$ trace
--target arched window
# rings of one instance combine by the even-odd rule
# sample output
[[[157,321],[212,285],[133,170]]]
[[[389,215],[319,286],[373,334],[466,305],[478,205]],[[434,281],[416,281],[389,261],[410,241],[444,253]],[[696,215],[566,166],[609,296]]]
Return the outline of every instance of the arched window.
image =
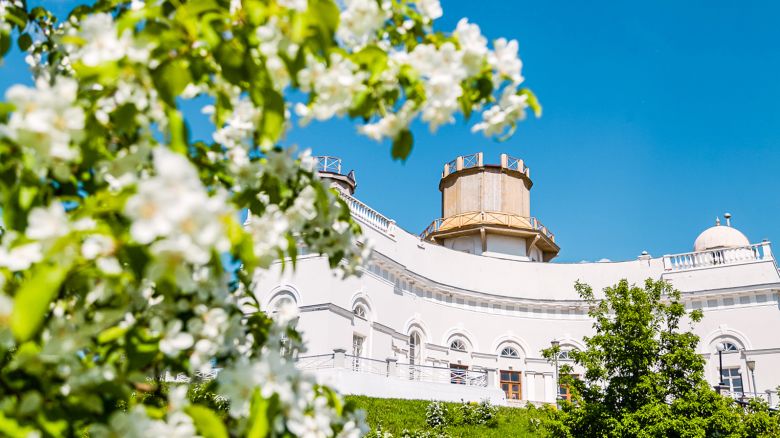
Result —
[[[367,312],[365,308],[362,304],[356,304],[353,310],[353,314],[358,317],[365,319],[366,319]]]
[[[735,343],[727,341],[723,343],[723,351],[726,352],[733,352],[740,351],[738,347]]]
[[[456,351],[461,351],[463,352],[467,351],[467,347],[465,342],[461,339],[457,339],[452,340],[450,344],[450,349]]]
[[[561,360],[569,360],[573,358],[570,355],[570,351],[572,350],[561,350],[558,355],[558,359]]]
[[[501,350],[500,355],[501,357],[518,358],[519,354],[517,349],[511,346],[506,346]]]
[[[410,351],[409,356],[410,364],[420,364],[422,355],[421,335],[415,331],[410,334],[409,341],[409,347]]]

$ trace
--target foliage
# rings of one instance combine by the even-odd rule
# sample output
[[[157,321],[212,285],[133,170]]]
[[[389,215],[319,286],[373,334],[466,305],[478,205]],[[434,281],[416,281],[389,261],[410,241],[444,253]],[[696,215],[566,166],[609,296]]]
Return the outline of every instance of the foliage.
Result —
[[[614,286],[604,289],[604,297],[597,297],[589,286],[577,282],[576,287],[579,294],[590,306],[589,316],[594,320],[594,335],[585,338],[586,350],[569,352],[575,363],[584,370],[584,376],[574,379],[572,366],[566,364],[561,367],[561,383],[570,386],[573,402],[561,401],[561,410],[542,418],[544,429],[549,435],[564,437],[635,437],[774,436],[780,429],[777,415],[771,415],[765,403],[754,401],[745,410],[730,398],[722,397],[710,388],[704,378],[704,359],[694,351],[700,339],[689,329],[703,317],[700,311],[687,313],[678,293],[668,282],[647,280],[644,287],[630,286],[625,279]],[[559,352],[559,346],[542,351],[545,357],[552,361]]]
[[[300,247],[322,254],[345,275],[354,273],[371,248],[357,240],[360,230],[342,199],[318,180],[312,156],[277,146],[288,130],[311,121],[345,117],[361,121],[359,132],[377,140],[392,139],[392,157],[406,159],[412,148],[411,122],[420,119],[433,129],[485,108],[473,129],[494,137],[509,135],[529,107],[539,113],[539,105],[523,84],[516,41],[496,40],[491,49],[477,26],[463,19],[452,33],[433,32],[433,20],[442,15],[439,1],[313,0],[98,0],[76,8],[62,22],[43,7],[29,9],[23,0],[0,0],[0,59],[14,42],[24,51],[35,78],[35,86],[12,86],[0,106],[0,203],[3,217],[0,251],[0,434],[9,436],[89,434],[93,436],[358,436],[366,429],[360,416],[331,391],[296,370],[285,353],[303,347],[294,326],[295,308],[281,307],[273,320],[261,310],[252,290],[274,261],[293,268]],[[211,396],[195,394],[185,385],[167,389],[164,376],[209,374],[215,366],[222,370],[207,390],[229,401],[228,409]],[[210,116],[213,138],[194,142],[188,135],[193,116],[182,108],[197,106]],[[246,226],[237,218],[248,210]]]
[[[470,425],[483,425],[489,427],[495,427],[497,423],[496,415],[498,410],[496,406],[492,405],[489,400],[484,399],[478,403],[468,403],[464,401],[459,405],[460,417],[461,424]]]
[[[360,396],[347,396],[346,401],[353,403],[358,408],[366,411],[366,419],[372,430],[368,437],[382,437],[384,433],[396,437],[402,437],[406,433],[411,436],[425,434],[429,436],[472,437],[490,437],[501,438],[509,436],[516,437],[540,437],[543,430],[534,424],[541,422],[546,415],[544,410],[491,406],[495,411],[495,423],[491,425],[477,424],[466,424],[460,413],[461,403],[438,402],[445,413],[446,426],[439,428],[431,428],[427,422],[427,410],[434,402],[418,400],[383,399]]]
[[[426,422],[429,427],[436,429],[445,427],[447,424],[447,412],[445,407],[442,402],[436,401],[432,401],[426,408]]]

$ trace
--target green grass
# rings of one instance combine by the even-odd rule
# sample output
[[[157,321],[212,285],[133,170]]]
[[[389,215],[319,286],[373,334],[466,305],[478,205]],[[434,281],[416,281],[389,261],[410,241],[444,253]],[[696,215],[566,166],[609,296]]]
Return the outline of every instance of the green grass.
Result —
[[[373,430],[380,424],[383,431],[391,432],[395,437],[399,437],[404,428],[410,431],[423,430],[429,430],[426,421],[426,411],[429,401],[419,400],[387,399],[373,398],[362,396],[345,396],[346,399],[367,412],[367,421]],[[535,416],[534,411],[522,408],[499,407],[498,416],[498,423],[496,427],[462,425],[458,426],[448,426],[443,430],[452,437],[540,437],[539,433],[535,432],[530,420]],[[445,403],[449,412],[455,412],[458,403]]]

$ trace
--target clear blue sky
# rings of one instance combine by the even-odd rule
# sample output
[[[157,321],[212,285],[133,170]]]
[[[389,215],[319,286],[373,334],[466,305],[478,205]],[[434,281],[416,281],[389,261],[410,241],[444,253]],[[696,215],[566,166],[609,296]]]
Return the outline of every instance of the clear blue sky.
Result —
[[[733,214],[733,223],[754,243],[766,238],[780,243],[780,25],[780,2],[673,1],[633,2],[490,1],[444,0],[445,15],[436,26],[449,31],[462,16],[478,23],[489,38],[505,37],[519,39],[527,85],[536,92],[545,108],[543,118],[522,123],[513,139],[500,143],[471,133],[464,123],[442,128],[433,136],[421,125],[415,129],[416,146],[406,164],[390,160],[389,147],[358,136],[350,122],[318,123],[293,131],[284,142],[312,148],[315,154],[341,156],[347,170],[355,169],[359,184],[357,196],[410,231],[417,233],[440,214],[440,194],[437,187],[442,165],[457,155],[483,151],[487,161],[496,162],[501,151],[525,159],[533,174],[532,213],[553,230],[562,249],[558,261],[633,259],[645,249],[653,255],[689,251],[698,233],[713,223],[716,216],[727,211]],[[11,82],[26,81],[27,72],[16,51],[0,70],[0,90],[5,90]],[[66,1],[44,3],[65,10]],[[209,135],[195,130],[197,138]]]

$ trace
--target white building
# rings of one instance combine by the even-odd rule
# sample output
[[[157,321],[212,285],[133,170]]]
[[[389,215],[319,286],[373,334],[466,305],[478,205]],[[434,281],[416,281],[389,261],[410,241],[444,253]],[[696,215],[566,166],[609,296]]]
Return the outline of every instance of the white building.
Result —
[[[261,303],[270,311],[287,299],[295,303],[301,311],[299,323],[309,350],[299,358],[298,367],[313,370],[321,379],[343,392],[388,397],[450,400],[491,398],[495,402],[556,402],[556,368],[539,354],[557,340],[564,351],[560,361],[567,361],[565,351],[583,348],[582,337],[592,333],[592,323],[573,286],[578,279],[598,292],[625,277],[630,283],[642,284],[646,278],[669,280],[681,293],[688,309],[702,309],[705,317],[694,329],[701,339],[699,351],[706,360],[706,378],[715,386],[719,380],[719,355],[716,347],[721,343],[724,380],[734,398],[760,396],[777,406],[780,381],[780,276],[768,241],[753,244],[727,220],[703,231],[695,241],[692,252],[655,258],[644,254],[630,261],[570,264],[549,262],[559,251],[554,235],[530,214],[530,173],[522,161],[502,154],[500,165],[485,165],[481,154],[460,157],[445,165],[441,182],[443,218],[435,220],[420,236],[398,228],[393,221],[354,198],[354,176],[341,174],[340,161],[322,158],[320,171],[340,190],[375,249],[362,277],[341,279],[329,269],[326,259],[317,255],[301,255],[295,272],[267,276],[257,289]]]

